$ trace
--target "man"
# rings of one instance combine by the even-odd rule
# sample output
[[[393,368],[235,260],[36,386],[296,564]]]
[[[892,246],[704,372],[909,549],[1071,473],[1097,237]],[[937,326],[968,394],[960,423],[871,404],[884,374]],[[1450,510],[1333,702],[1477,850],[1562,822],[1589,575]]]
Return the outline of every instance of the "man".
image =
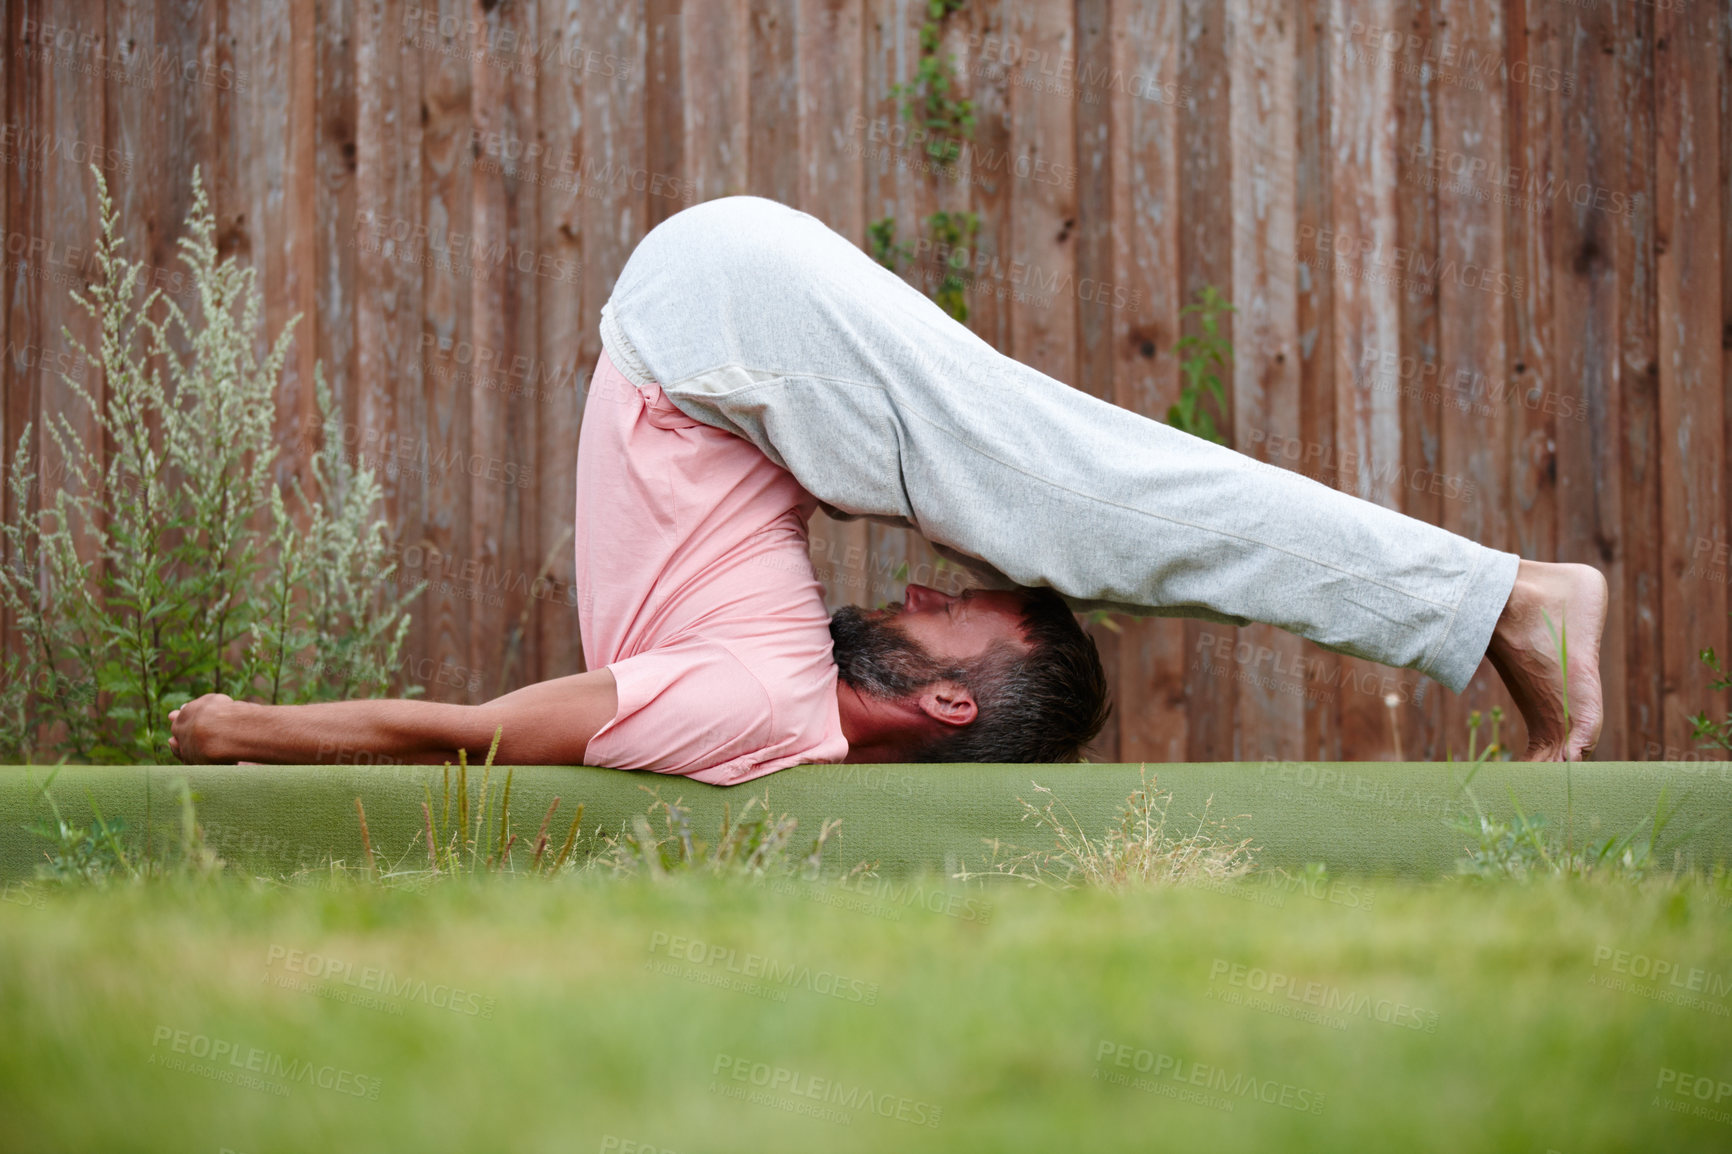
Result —
[[[684,210],[649,233],[627,263],[600,320],[604,350],[586,404],[579,446],[577,572],[580,628],[588,672],[533,685],[478,707],[388,700],[270,708],[207,695],[171,715],[174,748],[186,760],[321,762],[369,755],[433,761],[484,748],[502,726],[501,761],[646,768],[731,785],[804,761],[1074,761],[1107,718],[1104,672],[1070,611],[1091,608],[1276,624],[1338,651],[1423,671],[1458,693],[1489,656],[1528,724],[1530,759],[1581,757],[1600,733],[1599,645],[1607,604],[1605,581],[1594,568],[1523,561],[1122,410],[1003,356],[815,218],[767,200],[733,196]],[[957,597],[911,584],[902,603],[872,612],[848,607],[827,620],[807,555],[806,520],[816,508],[915,528],[986,586]],[[1554,626],[1568,636],[1567,672],[1549,635]]]

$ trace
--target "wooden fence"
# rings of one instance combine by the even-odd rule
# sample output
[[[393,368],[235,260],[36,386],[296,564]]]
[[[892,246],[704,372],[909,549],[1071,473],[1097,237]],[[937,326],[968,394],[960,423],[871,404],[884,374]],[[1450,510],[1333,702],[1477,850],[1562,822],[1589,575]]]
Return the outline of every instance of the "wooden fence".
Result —
[[[1732,16],[1720,0],[1101,0],[973,2],[945,20],[943,39],[977,123],[953,171],[932,170],[890,91],[915,75],[927,5],[913,0],[498,0],[490,2],[3,0],[0,230],[5,234],[3,443],[44,413],[73,409],[61,372],[81,373],[61,335],[98,226],[92,162],[110,181],[132,246],[174,291],[174,248],[196,168],[214,191],[222,246],[258,270],[271,331],[302,316],[278,407],[279,437],[292,452],[312,415],[315,360],[340,397],[354,454],[383,464],[407,577],[429,579],[403,672],[441,698],[473,697],[580,668],[569,535],[581,390],[599,351],[596,316],[622,263],[645,231],[689,202],[756,193],[802,207],[864,245],[869,222],[891,216],[906,241],[940,209],[979,214],[967,253],[970,326],[1004,352],[1126,408],[1162,416],[1180,388],[1181,307],[1210,284],[1237,303],[1225,425],[1235,447],[1523,556],[1600,564],[1611,579],[1613,610],[1603,653],[1609,715],[1599,755],[1641,757],[1689,748],[1689,713],[1720,707],[1696,654],[1727,639],[1729,264]],[[1096,627],[1117,686],[1118,717],[1097,755],[1122,761],[1389,757],[1438,757],[1464,743],[1468,710],[1507,701],[1488,666],[1459,699],[1413,675],[1331,655],[1274,630],[1151,619]],[[818,520],[812,553],[836,603],[893,597],[899,574],[941,582],[921,541]],[[930,284],[940,267],[928,249],[907,273]]]

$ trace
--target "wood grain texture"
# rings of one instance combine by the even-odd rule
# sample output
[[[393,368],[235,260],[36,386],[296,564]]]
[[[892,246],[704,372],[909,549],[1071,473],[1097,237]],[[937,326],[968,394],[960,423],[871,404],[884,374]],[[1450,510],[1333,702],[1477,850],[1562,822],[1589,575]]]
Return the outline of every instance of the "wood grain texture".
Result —
[[[1348,31],[1331,72],[1331,233],[1319,239],[1318,265],[1332,278],[1335,364],[1336,456],[1326,475],[1340,489],[1395,510],[1402,508],[1403,492],[1400,395],[1356,372],[1369,350],[1381,354],[1400,349],[1400,291],[1407,274],[1398,246],[1398,98],[1401,52],[1387,53],[1353,37],[1352,28],[1392,29],[1400,10],[1395,0],[1336,0],[1334,20]],[[1342,656],[1338,694],[1345,758],[1395,757],[1395,730],[1385,695],[1395,693],[1400,708],[1396,679],[1381,667],[1358,658]]]
[[[1158,420],[1178,398],[1182,294],[1172,270],[1179,266],[1182,174],[1180,118],[1184,113],[1179,81],[1179,12],[1176,5],[1112,5],[1112,71],[1105,89],[1111,111],[1108,166],[1112,182],[1114,280],[1124,291],[1125,307],[1113,309],[1113,403]],[[1109,666],[1118,703],[1115,725],[1120,760],[1185,761],[1189,744],[1188,667],[1202,665],[1199,655],[1186,649],[1186,624],[1181,620],[1150,617],[1122,621],[1115,663]]]
[[[1619,114],[1616,14],[1606,5],[1572,11],[1559,28],[1557,66],[1573,80],[1570,91],[1557,95],[1554,163],[1561,183],[1570,190],[1588,189],[1585,198],[1571,194],[1552,214],[1552,310],[1557,372],[1556,439],[1556,545],[1559,559],[1598,565],[1607,575],[1613,606],[1627,602],[1630,576],[1624,532],[1624,467],[1619,448],[1620,377],[1618,358],[1618,237],[1621,217],[1646,209],[1631,196],[1622,160],[1631,126]],[[1602,643],[1602,678],[1607,701],[1620,704],[1628,699],[1628,652],[1625,633],[1614,619]],[[1630,757],[1627,725],[1609,724],[1598,749],[1602,758]],[[1562,398],[1574,401],[1565,413]]]
[[[576,269],[576,275],[545,278],[536,285],[537,344],[534,383],[538,392],[536,426],[536,558],[549,566],[549,580],[538,584],[534,614],[538,679],[562,676],[584,670],[573,581],[575,577],[576,458],[583,396],[601,349],[595,321],[586,308],[585,206],[589,204],[585,146],[584,72],[564,67],[541,72],[536,86],[538,135],[546,160],[534,189],[538,248],[562,268]],[[584,4],[579,0],[541,0],[537,17],[538,35],[561,57],[584,43]],[[675,25],[671,83],[666,75],[645,75],[645,85],[667,84],[678,99],[677,11],[646,27],[646,43],[670,35],[668,23]],[[682,137],[660,138],[646,127],[645,150],[662,149],[653,171],[678,172]]]
[[[1340,50],[1332,28],[1331,0],[1308,0],[1295,17],[1296,86],[1295,243],[1296,321],[1299,333],[1298,380],[1301,443],[1327,461],[1335,458],[1335,348],[1332,280],[1317,262],[1314,247],[1305,241],[1332,225],[1331,153],[1328,143],[1331,120],[1331,53]],[[1302,652],[1306,667],[1303,746],[1306,758],[1339,759],[1342,742],[1338,691],[1341,657],[1309,643]]]
[[[1399,287],[1399,344],[1395,350],[1360,350],[1353,372],[1360,385],[1395,395],[1400,413],[1401,465],[1408,476],[1441,476],[1442,396],[1439,386],[1438,311],[1434,284],[1410,275]],[[1429,163],[1435,138],[1435,73],[1428,70],[1397,78],[1397,248],[1416,254],[1416,266],[1437,266],[1436,184]],[[1396,718],[1402,745],[1393,754],[1404,759],[1433,760],[1446,755],[1441,688],[1417,674],[1404,672],[1395,678]],[[1431,524],[1440,523],[1444,498],[1427,484],[1407,485],[1401,494],[1401,511]],[[1400,0],[1394,14],[1420,42],[1435,41],[1437,33],[1424,0]]]
[[[1292,6],[1279,0],[1234,0],[1227,9],[1235,30],[1230,75],[1231,206],[1234,232],[1232,249],[1235,355],[1231,380],[1233,443],[1250,456],[1270,461],[1268,446],[1300,437],[1299,331],[1296,264],[1290,257],[1296,243],[1297,139],[1295,88],[1296,27]],[[1237,690],[1238,756],[1254,760],[1299,758],[1304,734],[1304,683],[1295,673],[1303,651],[1300,638],[1264,624],[1240,628],[1240,637],[1269,661],[1255,661]]]
[[[684,161],[687,177],[695,183],[699,200],[744,193],[748,190],[749,108],[749,39],[746,0],[714,0],[708,3],[688,3],[683,10],[682,57],[685,138]]]
[[[1642,205],[1619,219],[1617,231],[1618,396],[1617,425],[1622,472],[1624,595],[1611,614],[1624,636],[1626,671],[1623,707],[1607,721],[1622,720],[1627,731],[1626,748],[1632,752],[1639,734],[1644,758],[1662,756],[1662,643],[1660,482],[1664,445],[1659,426],[1658,324],[1656,290],[1656,130],[1653,11],[1643,6],[1614,9],[1619,107],[1628,110],[1628,127],[1620,151],[1623,185],[1633,201],[1639,195]]]
[[[778,168],[777,179],[794,183],[783,198],[820,219],[843,236],[864,244],[868,195],[863,121],[878,101],[866,92],[867,45],[864,6],[857,0],[802,0],[781,16],[794,25],[788,45],[798,64],[792,75],[797,109],[781,114],[779,101],[760,108],[764,114],[784,115],[794,137],[770,136],[791,152],[797,168],[791,174]],[[825,583],[828,604],[834,609],[846,604],[877,605],[895,595],[874,561],[892,554],[874,538],[895,542],[902,534],[856,521],[839,521],[818,511],[811,521],[810,551],[816,576]]]
[[[356,0],[356,137],[355,216],[347,242],[355,246],[355,379],[351,425],[357,447],[394,431],[393,447],[409,455],[396,469],[382,469],[389,508],[404,555],[404,579],[430,586],[415,602],[416,623],[404,645],[404,682],[421,686],[430,700],[468,700],[470,680],[468,602],[448,578],[467,557],[470,489],[465,471],[432,466],[435,452],[445,459],[468,450],[468,384],[430,353],[473,346],[467,289],[451,254],[452,234],[471,235],[468,196],[472,151],[469,60],[474,40],[453,23],[448,37],[440,17],[462,11],[458,6],[411,6],[379,0]]]
[[[1732,293],[1731,11],[1722,4],[1566,4],[1527,0],[1072,0],[976,0],[947,20],[942,46],[976,112],[975,133],[952,171],[934,171],[890,87],[914,78],[926,6],[911,0],[271,0],[112,0],[84,6],[1,0],[7,165],[1,185],[0,432],[8,452],[26,425],[58,412],[89,424],[54,367],[62,326],[84,324],[67,299],[96,230],[94,180],[65,144],[97,145],[133,254],[169,277],[196,167],[211,189],[222,251],[256,270],[270,329],[302,316],[278,405],[279,480],[305,475],[316,361],[343,412],[345,453],[380,470],[406,581],[428,580],[399,679],[437,699],[466,700],[581,668],[570,542],[582,390],[600,349],[596,318],[643,233],[695,200],[750,191],[801,206],[862,246],[870,221],[891,216],[904,243],[920,240],[936,210],[978,213],[968,325],[990,344],[1077,388],[1157,418],[1178,396],[1180,307],[1210,283],[1239,305],[1225,429],[1239,449],[1273,459],[1269,437],[1297,441],[1320,479],[1498,548],[1602,566],[1614,597],[1602,659],[1609,708],[1600,757],[1694,756],[1688,715],[1727,706],[1709,691],[1697,650],[1727,644]],[[1148,618],[1095,629],[1120,706],[1095,755],[1124,759],[1439,757],[1464,747],[1468,712],[1510,702],[1488,665],[1459,698],[1412,674],[1330,654],[1273,630]],[[831,606],[896,600],[906,577],[949,587],[928,545],[908,533],[816,518],[812,554]],[[1235,644],[1294,675],[1246,684],[1239,664],[1200,651]],[[104,72],[88,49],[42,42],[54,23],[89,30],[121,68]],[[929,245],[905,275],[928,290],[942,271]]]
[[[921,168],[926,157],[904,113],[905,100],[892,94],[895,87],[911,83],[918,51],[918,27],[924,15],[919,5],[871,4],[862,12],[860,118],[850,123],[850,146],[862,153],[862,178],[865,183],[863,230],[852,239],[866,247],[865,226],[887,218],[894,222],[894,244],[913,249],[933,197]],[[811,522],[814,567],[827,586],[827,601],[833,609],[850,603],[876,607],[902,598],[904,584],[895,577],[904,565],[913,581],[919,555],[908,531],[885,526],[834,520],[820,514]],[[906,277],[920,275],[904,258],[895,262]]]
[[[1440,183],[1438,195],[1438,263],[1433,276],[1439,304],[1439,351],[1450,399],[1443,410],[1441,468],[1445,478],[1461,478],[1463,499],[1443,501],[1441,525],[1492,548],[1512,549],[1507,404],[1483,403],[1487,384],[1503,384],[1508,363],[1505,317],[1509,294],[1486,289],[1485,276],[1508,275],[1504,209],[1487,197],[1484,183],[1451,178]],[[1438,153],[1468,167],[1506,163],[1504,85],[1464,66],[1441,76],[1435,93]],[[1495,61],[1504,48],[1502,6],[1487,0],[1444,0],[1436,9],[1439,41],[1457,46],[1461,55],[1470,44]],[[1482,662],[1466,694],[1445,697],[1443,726],[1449,743],[1458,750],[1464,745],[1469,709],[1511,704],[1489,663]],[[1519,748],[1526,738],[1518,722],[1502,734]],[[1475,500],[1465,500],[1467,478],[1476,484]]]
[[[1659,433],[1668,443],[1661,449],[1691,467],[1661,469],[1661,599],[1664,606],[1661,721],[1664,744],[1687,746],[1693,705],[1703,701],[1700,650],[1707,644],[1726,650],[1726,586],[1724,581],[1690,581],[1685,576],[1700,542],[1720,540],[1724,529],[1724,384],[1721,365],[1721,253],[1711,239],[1720,237],[1719,20],[1711,6],[1655,13],[1657,139],[1656,156],[1656,261],[1659,380]],[[1725,707],[1724,693],[1706,699],[1720,716]]]
[[[1079,0],[1075,11],[1076,61],[1069,79],[1076,117],[1076,293],[1073,302],[1077,336],[1076,386],[1102,399],[1113,399],[1118,326],[1112,290],[1097,292],[1091,287],[1117,285],[1114,198],[1119,191],[1113,146],[1111,90],[1098,78],[1110,76],[1114,58],[1110,4],[1104,0]],[[1105,621],[1089,626],[1105,667],[1121,675],[1122,624]],[[1118,722],[1116,717],[1097,739],[1089,755],[1105,762],[1123,761]]]
[[[1180,51],[1178,79],[1184,102],[1180,118],[1181,197],[1178,266],[1173,270],[1182,288],[1183,303],[1191,303],[1204,285],[1215,285],[1230,301],[1237,293],[1232,281],[1231,151],[1230,142],[1230,29],[1223,6],[1201,0],[1184,0],[1179,15]],[[1232,663],[1220,676],[1189,668],[1189,760],[1236,760],[1239,755],[1237,720],[1238,666]],[[1237,653],[1237,631],[1224,625],[1192,621],[1186,623],[1186,652],[1199,654],[1210,638],[1227,635]],[[1219,414],[1218,425],[1230,439],[1234,426],[1229,389],[1227,411]],[[1236,335],[1232,317],[1223,318],[1221,332],[1231,340]],[[1195,335],[1199,330],[1194,316],[1187,319],[1182,335]]]

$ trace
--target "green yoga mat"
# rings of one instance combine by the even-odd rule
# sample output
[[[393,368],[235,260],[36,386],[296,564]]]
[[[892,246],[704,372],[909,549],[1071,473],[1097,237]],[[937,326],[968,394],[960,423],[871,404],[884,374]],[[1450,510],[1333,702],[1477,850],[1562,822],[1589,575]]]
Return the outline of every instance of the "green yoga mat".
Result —
[[[1142,777],[1139,765],[977,765],[797,766],[742,787],[723,789],[675,777],[592,768],[518,767],[512,772],[510,811],[521,854],[555,795],[563,801],[549,837],[561,840],[575,804],[585,805],[584,831],[615,831],[652,801],[643,785],[689,805],[698,835],[713,837],[725,802],[737,813],[750,797],[768,795],[771,810],[798,818],[802,847],[826,819],[841,819],[840,835],[825,856],[832,867],[875,861],[884,877],[985,866],[990,837],[1024,848],[1051,848],[1052,838],[1023,818],[1019,798],[1043,802],[1034,785],[1046,786],[1091,837],[1103,832]],[[1462,787],[1468,766],[1436,763],[1202,763],[1147,766],[1147,772],[1173,799],[1167,810],[1175,828],[1188,832],[1187,816],[1210,812],[1253,840],[1258,865],[1290,869],[1323,862],[1334,873],[1431,877],[1450,872],[1467,841],[1453,820],[1473,807]],[[92,802],[132,830],[168,828],[178,817],[176,781],[190,783],[209,844],[241,869],[279,874],[334,857],[358,864],[362,846],[354,799],[362,798],[374,847],[389,859],[416,865],[425,784],[440,805],[442,769],[422,766],[254,767],[61,767],[51,793],[65,816],[88,826]],[[1495,763],[1480,768],[1470,787],[1485,811],[1508,818],[1516,805],[1561,829],[1568,817],[1576,844],[1642,830],[1660,804],[1671,817],[1658,846],[1665,861],[1703,867],[1732,861],[1732,762],[1602,762],[1572,765]],[[0,880],[28,878],[48,843],[25,828],[50,812],[39,791],[49,768],[0,766]],[[495,768],[492,781],[495,799],[505,771]],[[470,795],[478,795],[480,773],[471,771]]]

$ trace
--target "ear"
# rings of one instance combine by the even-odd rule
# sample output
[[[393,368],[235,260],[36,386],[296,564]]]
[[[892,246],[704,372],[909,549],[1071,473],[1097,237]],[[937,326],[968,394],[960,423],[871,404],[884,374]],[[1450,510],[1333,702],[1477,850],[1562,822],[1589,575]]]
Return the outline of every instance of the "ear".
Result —
[[[954,681],[940,680],[922,688],[917,699],[920,708],[928,716],[944,725],[960,727],[973,723],[978,714],[978,707],[970,692],[964,687]]]

